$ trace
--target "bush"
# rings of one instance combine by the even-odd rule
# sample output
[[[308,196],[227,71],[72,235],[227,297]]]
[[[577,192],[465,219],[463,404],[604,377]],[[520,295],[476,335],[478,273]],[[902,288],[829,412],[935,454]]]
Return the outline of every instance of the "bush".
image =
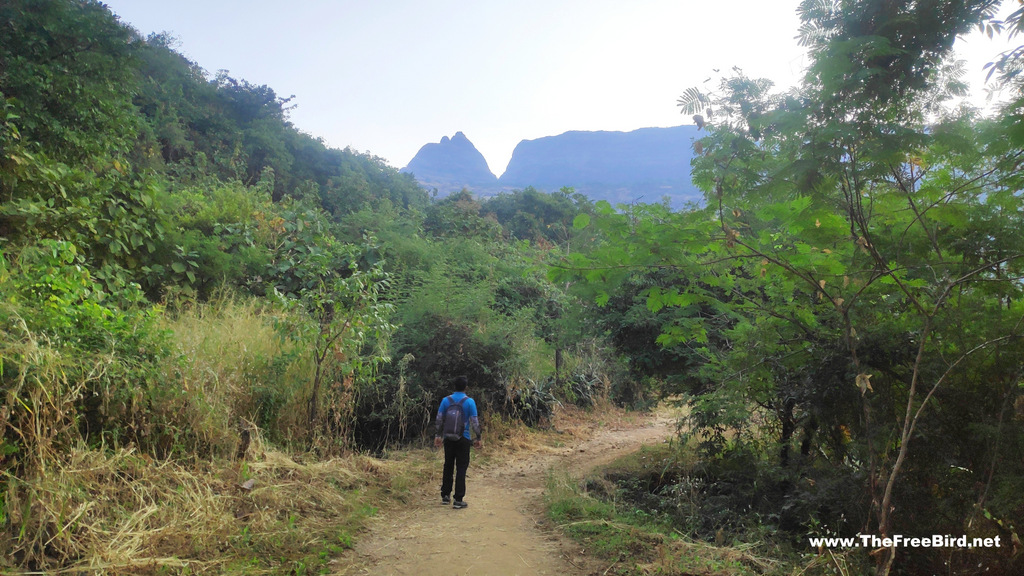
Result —
[[[149,408],[156,397],[174,393],[162,385],[158,363],[169,354],[167,334],[156,327],[156,309],[143,306],[140,287],[128,284],[119,294],[110,294],[91,275],[75,245],[59,240],[44,240],[12,256],[10,263],[0,260],[0,291],[6,295],[0,310],[3,340],[0,350],[0,384],[8,411],[1,422],[6,456],[3,467],[33,469],[80,438],[93,443],[124,440],[151,446],[163,432],[155,425]]]

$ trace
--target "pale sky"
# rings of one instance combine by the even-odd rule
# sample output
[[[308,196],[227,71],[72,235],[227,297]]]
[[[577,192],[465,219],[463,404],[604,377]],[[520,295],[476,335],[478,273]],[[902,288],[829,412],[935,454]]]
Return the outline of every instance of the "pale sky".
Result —
[[[178,50],[212,75],[223,69],[236,78],[270,86],[280,96],[296,95],[289,118],[299,129],[337,148],[349,147],[384,158],[392,167],[405,167],[422,145],[462,131],[476,145],[497,177],[502,174],[518,141],[554,135],[570,130],[630,130],[692,123],[675,105],[685,88],[699,86],[718,69],[724,73],[735,65],[751,76],[768,77],[784,88],[797,83],[807,61],[796,41],[798,0],[734,0],[719,2],[680,0],[256,0],[106,0],[106,4],[128,24],[145,34],[167,31],[179,40]],[[980,84],[984,76],[981,66],[1000,50],[985,38],[972,38],[971,78]]]

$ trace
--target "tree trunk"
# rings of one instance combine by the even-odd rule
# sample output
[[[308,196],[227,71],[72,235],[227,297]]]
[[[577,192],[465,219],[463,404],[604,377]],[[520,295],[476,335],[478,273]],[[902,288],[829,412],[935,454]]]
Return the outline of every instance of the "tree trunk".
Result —
[[[561,389],[561,376],[562,354],[562,348],[556,348],[555,353],[555,383],[556,389]]]
[[[308,421],[310,442],[312,443],[315,437],[317,428],[317,420],[318,416],[317,409],[318,399],[322,376],[322,361],[318,361],[316,365],[312,392],[309,400],[308,409]]]

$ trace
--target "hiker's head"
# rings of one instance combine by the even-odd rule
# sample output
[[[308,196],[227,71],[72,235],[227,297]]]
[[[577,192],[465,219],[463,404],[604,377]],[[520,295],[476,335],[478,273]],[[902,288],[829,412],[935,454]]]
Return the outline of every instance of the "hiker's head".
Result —
[[[453,387],[455,391],[460,392],[465,392],[467,387],[468,383],[466,376],[459,376],[453,379]]]

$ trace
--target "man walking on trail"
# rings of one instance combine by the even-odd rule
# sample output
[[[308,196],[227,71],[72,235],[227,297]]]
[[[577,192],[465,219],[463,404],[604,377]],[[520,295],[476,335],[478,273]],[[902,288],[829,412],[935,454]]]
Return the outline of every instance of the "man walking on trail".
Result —
[[[466,376],[458,376],[453,381],[454,392],[442,400],[436,417],[435,447],[444,446],[444,464],[441,490],[442,504],[447,505],[451,502],[454,509],[466,508],[468,504],[463,500],[466,490],[465,479],[470,460],[471,446],[482,447],[481,430],[475,401],[465,393],[468,382]],[[451,499],[454,473],[454,504]],[[476,439],[472,441],[471,430]]]

